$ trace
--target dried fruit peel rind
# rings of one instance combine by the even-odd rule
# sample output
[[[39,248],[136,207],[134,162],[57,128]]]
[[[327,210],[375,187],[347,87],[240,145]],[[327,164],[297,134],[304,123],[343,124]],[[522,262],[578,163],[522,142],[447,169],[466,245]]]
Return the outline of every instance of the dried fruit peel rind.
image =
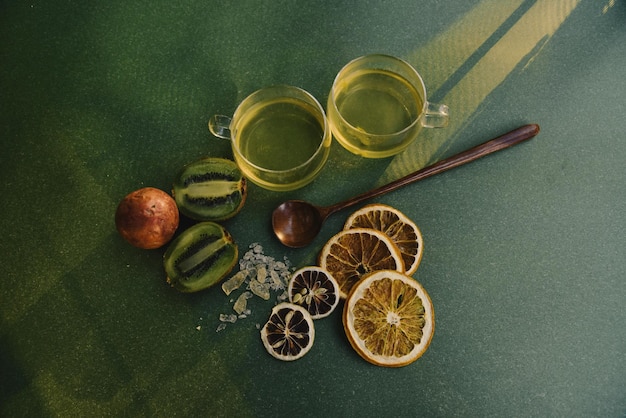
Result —
[[[345,333],[351,345],[362,358],[375,365],[387,367],[401,367],[409,364],[421,357],[428,348],[433,337],[435,326],[435,312],[430,297],[422,285],[411,277],[401,273],[383,270],[366,275],[352,290],[346,300],[342,317]]]
[[[313,320],[307,310],[301,306],[287,302],[283,302],[275,306],[272,310],[270,317],[267,322],[260,331],[262,343],[270,355],[280,360],[287,361],[293,361],[302,357],[310,351],[315,339],[315,331]]]
[[[339,284],[341,298],[345,299],[353,285],[359,281],[364,274],[374,271],[388,269],[404,272],[404,265],[400,251],[387,235],[378,230],[363,228],[356,228],[341,231],[329,239],[319,254],[318,264],[332,275]]]
[[[344,229],[359,228],[370,228],[379,230],[389,236],[399,249],[402,255],[407,275],[413,275],[417,270],[422,258],[424,246],[423,238],[419,227],[409,218],[403,213],[397,209],[386,204],[373,203],[365,206],[351,214],[345,222]]]
[[[289,282],[287,291],[288,291],[290,302],[303,306],[311,315],[314,320],[323,318],[329,316],[335,309],[340,301],[339,284],[327,270],[317,266],[306,266],[294,272]]]

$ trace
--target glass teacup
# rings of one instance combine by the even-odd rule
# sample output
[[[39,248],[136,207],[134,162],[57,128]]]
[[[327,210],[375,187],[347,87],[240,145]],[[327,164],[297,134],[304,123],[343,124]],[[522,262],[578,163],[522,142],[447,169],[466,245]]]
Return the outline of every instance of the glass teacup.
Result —
[[[297,87],[279,85],[261,89],[251,94],[239,104],[232,118],[220,115],[213,116],[209,122],[209,128],[215,136],[231,140],[234,159],[246,177],[257,185],[270,190],[279,191],[293,190],[304,186],[309,183],[318,175],[328,159],[332,137],[328,122],[322,106],[311,94]]]
[[[335,79],[328,98],[327,113],[333,135],[344,148],[355,154],[370,158],[382,158],[396,154],[406,149],[417,137],[423,127],[433,128],[446,126],[448,121],[448,106],[427,102],[425,85],[420,75],[410,64],[396,57],[376,54],[360,57],[350,62],[340,70]]]

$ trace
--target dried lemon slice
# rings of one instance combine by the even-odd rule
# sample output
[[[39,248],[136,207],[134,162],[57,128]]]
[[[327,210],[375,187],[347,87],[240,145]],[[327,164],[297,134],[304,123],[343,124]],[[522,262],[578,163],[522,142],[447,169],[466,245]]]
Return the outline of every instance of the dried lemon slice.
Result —
[[[375,229],[355,228],[341,231],[330,239],[321,250],[319,258],[319,265],[333,276],[339,285],[341,298],[345,298],[354,284],[359,281],[364,274],[379,270],[388,269],[404,272],[404,265],[400,251],[387,235]]]
[[[307,310],[301,306],[287,302],[283,302],[274,307],[268,321],[261,330],[261,337],[263,344],[268,352],[275,358],[285,361],[291,361],[299,359],[307,353],[311,348],[314,342],[315,332],[313,324],[313,320]]]
[[[378,230],[386,234],[398,247],[401,252],[407,274],[412,275],[417,269],[421,261],[423,250],[423,240],[421,232],[415,223],[400,211],[390,206],[382,204],[371,204],[363,207],[352,214],[347,220],[343,229],[360,228],[370,228]]]
[[[288,293],[290,302],[303,306],[310,314],[314,320],[326,317],[332,313],[338,304],[340,299],[339,292],[339,286],[337,282],[328,271],[316,266],[309,266],[300,269],[292,274],[288,287]]]
[[[430,343],[434,332],[434,311],[430,297],[421,285],[414,279],[402,273],[388,270],[370,273],[354,286],[345,303],[343,314],[343,326],[349,341],[358,354],[369,362],[379,366],[392,367],[404,366],[413,362],[423,355]]]

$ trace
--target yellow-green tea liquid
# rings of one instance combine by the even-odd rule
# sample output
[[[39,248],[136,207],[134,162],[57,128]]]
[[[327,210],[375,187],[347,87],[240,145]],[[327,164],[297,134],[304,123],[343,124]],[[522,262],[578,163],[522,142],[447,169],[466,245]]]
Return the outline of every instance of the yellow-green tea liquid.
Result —
[[[262,102],[256,105],[247,112],[245,118],[238,123],[242,130],[234,135],[242,155],[250,162],[259,167],[270,170],[288,170],[296,167],[306,162],[315,154],[324,138],[324,122],[317,117],[315,108],[303,102],[289,98],[285,98],[276,101]],[[246,172],[246,166],[241,167]]]
[[[371,134],[381,135],[392,134],[403,130],[417,119],[423,106],[423,100],[413,86],[402,78],[389,72],[372,70],[364,70],[355,73],[339,85],[335,100],[338,110],[345,120],[354,127]]]
[[[367,69],[355,71],[336,84],[333,92],[334,104],[329,100],[328,119],[335,138],[346,148],[353,153],[367,157],[377,158],[389,156],[405,148],[415,137],[421,127],[418,123],[424,104],[422,96],[411,83],[396,74],[382,70]]]

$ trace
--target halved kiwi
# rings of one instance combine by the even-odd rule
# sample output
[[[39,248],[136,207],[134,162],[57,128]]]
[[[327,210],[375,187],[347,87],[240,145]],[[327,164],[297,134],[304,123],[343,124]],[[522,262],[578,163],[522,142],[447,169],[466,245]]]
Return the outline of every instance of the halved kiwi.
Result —
[[[233,217],[242,209],[247,195],[247,184],[244,176],[234,161],[222,158],[208,157],[188,164],[182,169],[174,181],[172,193],[181,213],[192,219],[199,221],[221,221]]]
[[[238,259],[238,248],[229,232],[220,225],[213,222],[201,222],[189,228],[180,234],[170,245],[164,255],[164,267],[167,274],[167,280],[170,285],[180,291],[188,293],[202,290],[214,285],[220,281],[232,270]]]

